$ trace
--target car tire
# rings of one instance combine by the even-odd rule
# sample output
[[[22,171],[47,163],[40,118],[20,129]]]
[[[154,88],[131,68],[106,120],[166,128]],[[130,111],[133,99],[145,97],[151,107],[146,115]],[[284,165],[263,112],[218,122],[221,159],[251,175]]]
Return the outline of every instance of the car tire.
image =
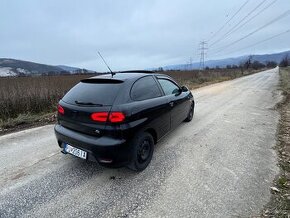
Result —
[[[192,103],[190,110],[188,113],[188,114],[185,120],[183,121],[188,122],[189,122],[193,119],[194,111],[194,103]]]
[[[151,134],[147,132],[141,132],[134,137],[130,144],[132,153],[132,158],[130,163],[128,166],[128,168],[134,171],[140,172],[144,170],[149,164],[151,161],[153,155],[154,147],[154,140]]]

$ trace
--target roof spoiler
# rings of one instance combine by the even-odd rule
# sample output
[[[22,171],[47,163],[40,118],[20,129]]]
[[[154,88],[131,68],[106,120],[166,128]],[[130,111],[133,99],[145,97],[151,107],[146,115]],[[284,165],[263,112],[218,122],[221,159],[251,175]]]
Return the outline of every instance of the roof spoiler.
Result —
[[[130,70],[126,71],[120,71],[117,73],[145,73],[150,74],[151,73],[152,74],[157,73],[155,71],[143,70]]]
[[[119,84],[124,82],[121,80],[110,78],[111,79],[107,78],[86,78],[88,79],[84,79],[80,81],[84,83],[101,84]]]

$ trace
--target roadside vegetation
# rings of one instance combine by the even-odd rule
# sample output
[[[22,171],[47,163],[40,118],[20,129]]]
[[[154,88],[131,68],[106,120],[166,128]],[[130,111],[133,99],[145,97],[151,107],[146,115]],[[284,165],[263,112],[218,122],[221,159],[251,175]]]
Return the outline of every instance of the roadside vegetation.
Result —
[[[271,200],[265,208],[263,212],[263,217],[290,217],[290,67],[280,68],[280,87],[282,92],[284,96],[283,101],[278,104],[278,109],[281,115],[277,135],[277,142],[276,149],[278,153],[279,159],[280,175],[275,179],[273,187],[271,187],[272,195]]]
[[[83,74],[79,75],[59,75],[47,76],[25,77],[10,77],[0,78],[0,135],[18,129],[26,128],[30,126],[41,125],[51,123],[55,121],[55,114],[57,102],[60,100],[67,91],[82,79],[93,76],[93,74]],[[192,89],[213,83],[219,82],[232,79],[251,74],[267,67],[266,65],[257,65],[257,63],[248,61],[239,66],[229,66],[225,69],[216,68],[212,69],[207,68],[202,71],[197,70],[179,71],[163,71],[161,67],[157,73],[163,73],[168,75],[175,79],[180,84],[185,85]]]
[[[248,69],[244,71],[238,68],[230,68],[222,69],[216,68],[218,69],[207,69],[203,71],[196,70],[188,71],[162,71],[157,73],[161,73],[166,74],[170,76],[179,83],[179,84],[184,85],[191,89],[193,89],[201,87],[210,84],[224,81],[233,79],[247,75],[257,72],[257,70],[252,69]]]

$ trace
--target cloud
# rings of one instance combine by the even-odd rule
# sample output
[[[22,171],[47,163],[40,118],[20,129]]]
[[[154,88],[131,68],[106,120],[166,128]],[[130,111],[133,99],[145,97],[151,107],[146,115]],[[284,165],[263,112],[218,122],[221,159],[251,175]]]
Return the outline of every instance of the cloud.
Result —
[[[201,40],[209,38],[245,1],[219,0],[221,1],[211,0],[204,1],[180,0],[171,1],[165,0],[143,0],[139,1],[127,0],[118,1],[108,0],[88,0],[84,1],[70,0],[57,1],[57,0],[44,1],[30,0],[22,1],[0,0],[0,56],[16,58],[51,64],[64,64],[102,71],[107,70],[97,55],[97,50],[101,52],[113,69],[117,70],[130,69],[141,69],[166,65],[184,63],[192,56],[194,60],[198,60],[198,44]],[[252,53],[265,53],[289,49],[289,35],[283,36],[256,47],[241,51],[239,49],[289,28],[290,15],[271,26],[232,47],[229,51],[233,51],[229,56],[235,56]],[[278,0],[272,7],[266,10],[259,16],[225,40],[220,42],[218,46],[223,46],[230,42],[240,38],[247,33],[259,27],[279,15],[290,7],[286,0]],[[230,25],[234,24],[262,1],[251,1]],[[210,56],[210,49],[208,58],[222,58],[229,55],[221,53],[217,56]],[[273,0],[267,0],[268,4]]]

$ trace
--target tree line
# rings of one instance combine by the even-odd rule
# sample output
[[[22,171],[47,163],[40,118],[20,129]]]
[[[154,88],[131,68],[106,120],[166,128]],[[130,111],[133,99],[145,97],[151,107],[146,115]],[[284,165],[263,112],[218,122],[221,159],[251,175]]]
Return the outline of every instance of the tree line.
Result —
[[[229,69],[239,69],[237,68],[244,69],[252,69],[256,70],[264,68],[273,68],[278,66],[283,67],[285,67],[290,66],[290,59],[288,55],[285,55],[279,63],[278,63],[275,61],[268,61],[265,63],[263,63],[257,60],[253,60],[253,56],[249,56],[248,59],[242,62],[238,65],[227,65],[226,68]]]

